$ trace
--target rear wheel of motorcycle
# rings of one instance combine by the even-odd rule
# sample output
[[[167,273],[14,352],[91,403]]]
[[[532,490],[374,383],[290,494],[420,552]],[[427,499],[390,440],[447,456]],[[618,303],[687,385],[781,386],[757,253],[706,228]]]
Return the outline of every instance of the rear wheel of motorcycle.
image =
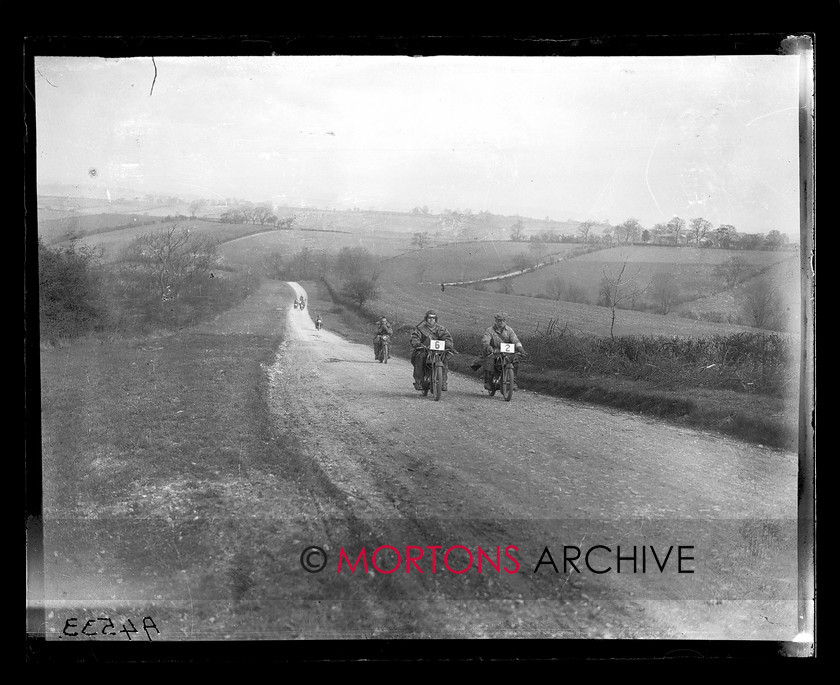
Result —
[[[505,368],[501,381],[501,390],[505,401],[510,401],[513,393],[513,368]]]
[[[434,396],[435,402],[440,400],[443,377],[443,366],[436,366],[434,369],[432,384],[432,391]]]

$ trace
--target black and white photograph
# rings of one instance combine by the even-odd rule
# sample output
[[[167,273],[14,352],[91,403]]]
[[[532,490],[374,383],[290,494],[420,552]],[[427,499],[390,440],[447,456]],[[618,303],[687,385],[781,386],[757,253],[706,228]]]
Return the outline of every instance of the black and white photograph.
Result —
[[[263,644],[279,659],[357,650],[483,650],[503,659],[538,644],[540,656],[703,655],[751,648],[792,657],[814,657],[814,36],[790,34],[708,40],[559,43],[441,45],[328,42],[286,51],[268,41],[40,40],[28,51],[26,109],[27,634],[42,648],[141,655],[143,647],[210,652]]]

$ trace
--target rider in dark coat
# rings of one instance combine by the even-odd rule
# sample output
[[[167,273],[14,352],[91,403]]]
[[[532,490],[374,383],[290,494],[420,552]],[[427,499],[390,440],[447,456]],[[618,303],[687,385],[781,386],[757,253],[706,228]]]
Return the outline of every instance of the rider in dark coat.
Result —
[[[453,349],[453,345],[451,335],[445,327],[437,323],[437,316],[435,311],[429,309],[424,316],[424,320],[415,327],[410,336],[410,344],[413,349],[411,360],[414,368],[413,375],[415,389],[422,390],[422,382],[424,374],[424,366],[428,352],[427,349],[431,340],[445,340],[445,349]],[[445,354],[444,359],[444,372],[441,390],[446,391],[447,387],[448,371]]]
[[[387,320],[387,318],[383,316],[377,323],[377,330],[374,339],[373,344],[375,359],[378,360],[382,345],[380,336],[384,335],[393,336],[393,330],[391,325]]]

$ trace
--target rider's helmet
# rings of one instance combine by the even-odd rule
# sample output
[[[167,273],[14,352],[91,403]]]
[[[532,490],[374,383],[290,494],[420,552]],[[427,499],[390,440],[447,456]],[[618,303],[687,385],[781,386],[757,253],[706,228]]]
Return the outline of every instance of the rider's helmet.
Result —
[[[433,310],[429,310],[425,313],[424,318],[429,318],[430,316],[436,318],[437,318],[437,313]]]
[[[500,321],[506,321],[508,317],[507,318],[507,313],[503,312],[497,312],[494,316],[495,320]]]

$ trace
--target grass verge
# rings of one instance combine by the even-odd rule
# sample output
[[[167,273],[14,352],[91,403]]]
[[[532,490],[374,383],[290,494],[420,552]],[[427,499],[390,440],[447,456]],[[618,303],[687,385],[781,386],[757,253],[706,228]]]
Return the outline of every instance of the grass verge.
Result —
[[[111,343],[90,339],[41,350],[44,565],[47,633],[59,639],[64,621],[75,616],[81,629],[86,620],[109,615],[118,629],[130,619],[138,628],[148,615],[162,632],[154,639],[259,639],[263,637],[295,637],[319,629],[310,605],[303,601],[312,591],[311,579],[299,569],[300,540],[306,538],[301,512],[313,510],[294,433],[270,411],[268,369],[282,340],[284,318],[277,315],[277,302],[292,301],[292,289],[276,282],[256,293],[245,307],[247,321],[236,316],[223,319],[214,327],[186,330],[177,334]],[[341,623],[324,618],[323,625],[341,631]]]

